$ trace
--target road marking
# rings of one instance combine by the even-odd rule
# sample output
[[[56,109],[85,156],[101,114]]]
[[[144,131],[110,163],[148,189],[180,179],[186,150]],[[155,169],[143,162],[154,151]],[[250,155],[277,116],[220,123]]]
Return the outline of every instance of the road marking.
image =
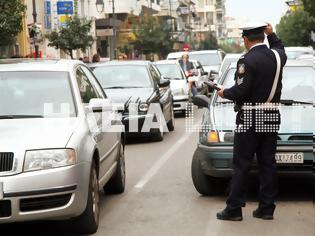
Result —
[[[178,140],[159,160],[149,169],[143,177],[134,187],[138,189],[140,189],[144,187],[150,180],[161,168],[173,155],[180,147],[184,142],[188,140],[188,139],[192,134],[192,132],[188,133],[184,133],[186,134]]]
[[[142,189],[163,166],[173,155],[180,147],[182,144],[186,142],[193,133],[194,132],[186,132],[185,135],[180,138],[164,155],[149,169],[143,177],[134,187],[134,188],[138,189]],[[199,120],[195,126],[194,124],[193,128],[196,128],[200,125],[196,125],[200,123],[202,122],[200,121],[199,123]]]

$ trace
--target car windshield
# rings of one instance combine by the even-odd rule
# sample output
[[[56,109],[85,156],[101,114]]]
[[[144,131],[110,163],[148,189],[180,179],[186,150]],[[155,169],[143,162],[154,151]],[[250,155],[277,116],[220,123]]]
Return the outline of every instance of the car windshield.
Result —
[[[37,72],[33,71],[27,72],[0,72],[0,117],[16,117],[14,116],[25,117],[71,117],[76,116],[75,107],[68,74],[67,72]],[[62,109],[65,103],[67,107],[67,111]]]
[[[183,74],[181,72],[179,65],[173,64],[156,64],[156,66],[164,77],[166,78],[173,79],[182,79],[184,80]]]
[[[127,88],[142,87],[140,88],[148,87],[152,87],[150,77],[146,66],[130,65],[115,65],[111,66],[103,66],[92,68],[95,75],[104,89],[109,88]]]
[[[227,57],[223,60],[220,70],[221,73],[225,73],[223,72],[229,67],[232,62],[234,62],[238,61],[238,58],[227,58]]]
[[[189,54],[189,58],[193,60],[196,60],[200,62],[202,66],[216,66],[220,64],[220,59],[218,54],[216,53],[202,53],[198,54]]]
[[[283,71],[283,75],[282,84],[283,85],[281,99],[286,100],[292,100],[306,102],[315,102],[315,68],[311,67],[305,67],[302,66],[298,67],[285,67]],[[228,88],[234,85],[234,80],[235,68],[231,68],[226,74],[222,81],[225,88]],[[217,102],[224,102],[228,101],[228,100],[217,97]]]

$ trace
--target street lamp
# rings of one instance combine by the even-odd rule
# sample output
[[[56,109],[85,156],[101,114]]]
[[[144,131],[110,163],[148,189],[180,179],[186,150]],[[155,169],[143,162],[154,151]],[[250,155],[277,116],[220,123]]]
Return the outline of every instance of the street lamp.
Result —
[[[116,22],[115,5],[115,0],[110,0],[112,3],[112,11],[113,19],[112,23],[113,27],[113,33],[112,50],[112,58],[115,59],[116,59],[117,50],[116,47]],[[99,14],[103,12],[104,10],[104,0],[96,0],[96,7]]]

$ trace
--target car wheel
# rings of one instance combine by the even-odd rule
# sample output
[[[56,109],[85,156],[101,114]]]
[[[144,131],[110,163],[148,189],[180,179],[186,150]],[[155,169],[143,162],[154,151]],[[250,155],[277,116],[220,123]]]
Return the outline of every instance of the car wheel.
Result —
[[[171,106],[171,112],[170,110],[171,114],[171,120],[168,122],[167,127],[168,125],[168,130],[170,131],[174,131],[175,129],[175,122],[174,113],[173,106]]]
[[[203,171],[201,165],[198,153],[198,151],[196,150],[193,157],[192,161],[191,170],[192,179],[194,186],[199,193],[203,195],[210,196],[216,195],[221,193],[224,188],[224,185],[221,179],[220,179],[206,175]]]
[[[99,223],[99,186],[97,172],[95,163],[93,161],[91,169],[89,185],[89,188],[87,204],[85,211],[78,217],[74,220],[74,225],[73,223],[74,230],[80,233],[85,234],[93,234],[97,231]]]
[[[111,178],[108,183],[104,186],[104,191],[105,193],[116,194],[124,193],[125,189],[126,174],[125,163],[124,148],[122,144],[121,144],[117,160],[117,168],[115,173]]]

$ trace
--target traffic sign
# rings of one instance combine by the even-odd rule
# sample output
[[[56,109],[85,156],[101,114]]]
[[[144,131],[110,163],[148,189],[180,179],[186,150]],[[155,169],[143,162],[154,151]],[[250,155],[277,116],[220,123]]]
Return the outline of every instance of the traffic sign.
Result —
[[[72,15],[73,13],[73,2],[71,1],[58,1],[57,4],[57,14],[60,15]]]

